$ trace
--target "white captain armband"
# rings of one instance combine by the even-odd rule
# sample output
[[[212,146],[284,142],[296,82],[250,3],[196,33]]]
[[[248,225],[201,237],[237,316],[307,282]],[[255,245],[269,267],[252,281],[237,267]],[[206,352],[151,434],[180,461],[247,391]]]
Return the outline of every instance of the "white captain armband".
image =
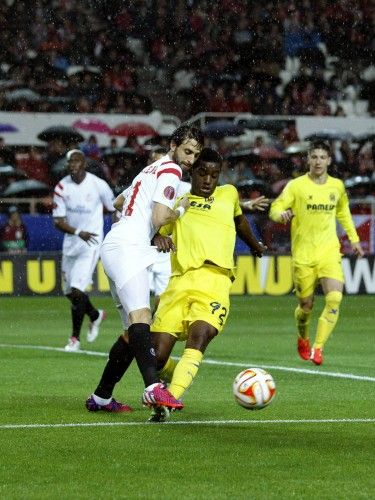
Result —
[[[182,216],[185,212],[186,211],[184,207],[182,206],[178,206],[176,209],[176,210],[179,214],[179,217],[183,217]]]

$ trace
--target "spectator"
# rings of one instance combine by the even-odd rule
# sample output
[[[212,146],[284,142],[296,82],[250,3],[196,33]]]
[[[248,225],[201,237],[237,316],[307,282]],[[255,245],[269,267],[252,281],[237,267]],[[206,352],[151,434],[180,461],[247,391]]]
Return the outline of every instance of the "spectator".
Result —
[[[23,222],[19,212],[17,206],[13,205],[8,208],[9,219],[0,231],[1,250],[13,254],[22,254],[27,252],[28,243],[29,239],[27,229]]]

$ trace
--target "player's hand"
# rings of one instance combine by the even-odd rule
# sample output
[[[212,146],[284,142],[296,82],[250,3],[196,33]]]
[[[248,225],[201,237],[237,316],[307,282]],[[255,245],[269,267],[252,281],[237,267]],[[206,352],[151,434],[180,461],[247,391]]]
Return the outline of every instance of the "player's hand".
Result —
[[[179,202],[177,206],[182,206],[186,211],[189,208],[190,204],[189,198],[186,196],[184,196]]]
[[[284,224],[290,222],[294,215],[291,209],[288,209],[280,214],[281,220]]]
[[[98,241],[96,237],[98,236],[98,234],[85,231],[81,231],[78,236],[83,240],[89,245],[94,245],[98,244]]]
[[[360,243],[358,242],[356,243],[352,243],[352,249],[354,253],[358,258],[362,258],[364,255],[364,251],[362,248]]]
[[[247,210],[252,210],[265,211],[265,209],[269,206],[270,202],[270,200],[264,196],[261,196],[251,200],[242,201],[241,204],[242,208],[249,209]]]
[[[174,244],[171,238],[167,236],[163,236],[159,234],[157,234],[153,237],[152,242],[152,244],[157,247],[158,252],[168,253],[169,252],[175,252],[176,249]]]
[[[259,241],[256,246],[253,246],[251,250],[253,255],[257,257],[261,258],[265,252],[268,248],[268,247],[261,242]]]

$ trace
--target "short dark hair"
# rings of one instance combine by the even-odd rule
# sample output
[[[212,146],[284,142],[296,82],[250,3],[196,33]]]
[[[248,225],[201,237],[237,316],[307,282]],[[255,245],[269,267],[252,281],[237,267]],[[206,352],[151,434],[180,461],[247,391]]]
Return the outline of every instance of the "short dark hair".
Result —
[[[204,144],[204,136],[202,131],[196,127],[189,125],[182,125],[175,130],[172,135],[170,139],[171,143],[173,141],[177,146],[181,145],[185,141],[189,139],[194,139],[198,143],[202,145]]]
[[[196,165],[200,163],[200,162],[204,162],[217,163],[221,165],[221,164],[223,160],[222,156],[215,150],[211,148],[207,147],[206,147],[204,148],[203,148],[196,162]]]
[[[308,153],[310,154],[313,150],[317,149],[321,149],[327,152],[327,153],[331,158],[332,154],[332,150],[331,147],[328,142],[321,140],[316,140],[312,142],[311,143],[308,148]]]

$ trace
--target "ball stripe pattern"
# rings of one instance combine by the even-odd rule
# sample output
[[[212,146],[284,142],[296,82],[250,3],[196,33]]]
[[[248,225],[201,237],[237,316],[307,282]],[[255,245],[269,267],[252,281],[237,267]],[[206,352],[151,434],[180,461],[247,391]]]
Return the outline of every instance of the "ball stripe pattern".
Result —
[[[239,373],[236,377],[233,384],[233,392],[235,399],[239,405],[247,409],[261,409],[270,404],[276,393],[276,387],[272,375],[260,368],[248,368]]]

